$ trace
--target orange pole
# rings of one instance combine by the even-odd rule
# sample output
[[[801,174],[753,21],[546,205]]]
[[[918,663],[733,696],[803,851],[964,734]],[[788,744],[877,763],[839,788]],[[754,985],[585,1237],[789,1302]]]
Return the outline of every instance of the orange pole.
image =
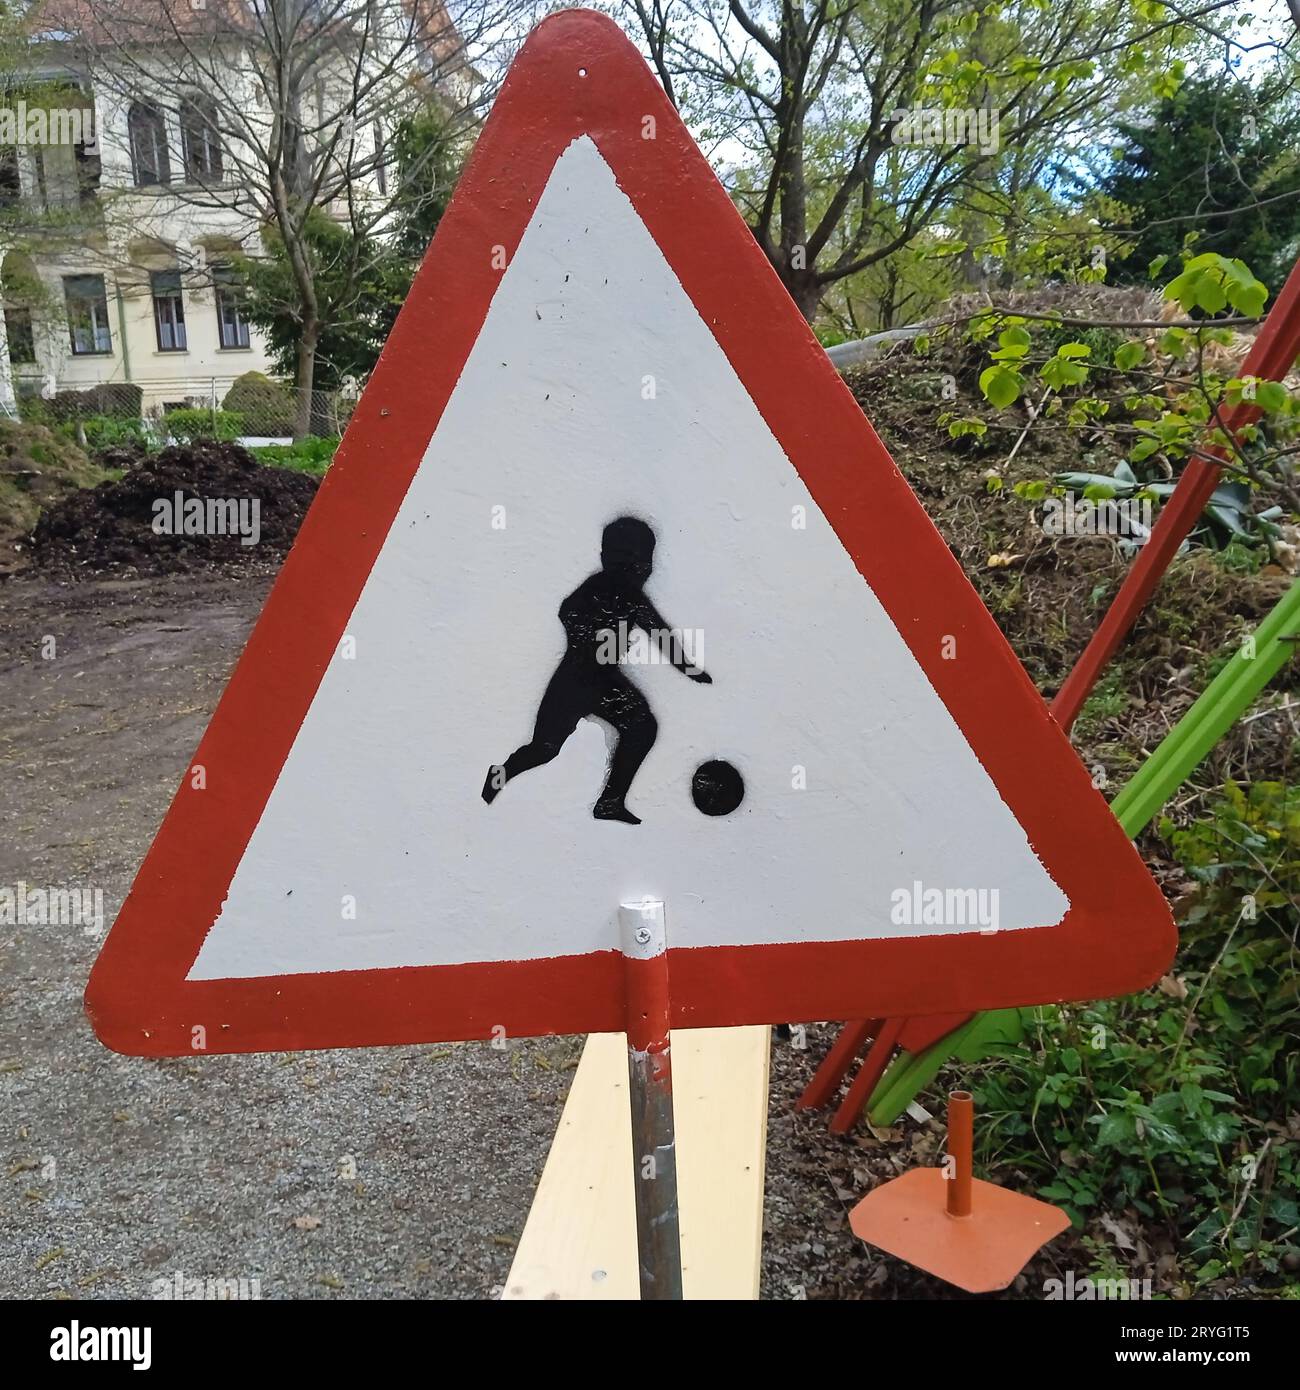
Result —
[[[973,1102],[970,1092],[955,1091],[950,1094],[948,1112],[948,1154],[952,1167],[947,1192],[947,1214],[953,1217],[970,1217],[972,1205]]]

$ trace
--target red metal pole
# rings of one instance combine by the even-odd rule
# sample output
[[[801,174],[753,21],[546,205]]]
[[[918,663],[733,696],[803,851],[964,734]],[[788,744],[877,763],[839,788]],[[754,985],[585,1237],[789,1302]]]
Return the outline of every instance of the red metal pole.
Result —
[[[1226,452],[1220,445],[1188,460],[1182,476],[1099,625],[1048,708],[1068,734],[1099,677],[1134,624],[1184,540],[1196,524],[1220,480]],[[1281,382],[1300,356],[1300,260],[1296,262],[1242,365],[1240,375]],[[1234,437],[1261,414],[1255,405],[1245,402],[1220,414],[1224,433]]]
[[[829,1126],[832,1133],[843,1134],[851,1130],[874,1088],[887,1066],[905,1019],[898,1018],[885,1021],[877,1032],[875,1040]]]
[[[1220,479],[1226,451],[1219,446],[1205,451],[1211,456],[1190,458],[1171,497],[1162,509],[1148,542],[1142,547],[1104,617],[1048,708],[1060,726],[1068,733],[1101,674],[1149,600],[1172,559],[1203,512]],[[1298,259],[1243,362],[1240,375],[1281,382],[1300,355],[1300,263]],[[1233,437],[1261,414],[1256,406],[1246,403],[1220,413],[1224,432]]]
[[[1177,550],[1196,523],[1218,483],[1226,455],[1221,445],[1208,450],[1211,458],[1195,457],[1189,460],[1176,487],[1095,633],[1050,705],[1051,713],[1068,733],[1097,680],[1154,591]],[[1298,261],[1259,331],[1241,369],[1241,375],[1281,381],[1300,355],[1300,265]],[[1220,413],[1225,433],[1232,437],[1261,414],[1258,407],[1245,401],[1240,406]]]
[[[831,1100],[864,1044],[875,1032],[882,1020],[863,1020],[844,1024],[838,1036],[796,1104],[796,1109],[820,1108]]]

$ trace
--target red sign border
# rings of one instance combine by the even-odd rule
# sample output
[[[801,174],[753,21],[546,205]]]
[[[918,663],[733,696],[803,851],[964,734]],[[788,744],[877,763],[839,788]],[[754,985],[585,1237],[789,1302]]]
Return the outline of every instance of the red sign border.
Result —
[[[206,787],[196,790],[188,771],[90,977],[85,1006],[100,1040],[123,1054],[166,1055],[379,1045],[623,1029],[623,958],[614,952],[529,961],[190,982],[186,980],[481,327],[507,259],[514,253],[558,156],[580,135],[593,139],[784,450],[994,780],[1041,860],[1073,905],[1055,928],[900,939],[670,950],[673,1027],[712,1026],[800,1019],[936,1014],[1124,993],[1149,985],[1171,962],[1177,936],[1163,898],[972,587],[810,331],[636,49],[607,17],[579,9],[552,16],[535,29],[513,66],[343,441],[192,763],[205,769]],[[957,660],[943,659],[945,639],[955,639]]]

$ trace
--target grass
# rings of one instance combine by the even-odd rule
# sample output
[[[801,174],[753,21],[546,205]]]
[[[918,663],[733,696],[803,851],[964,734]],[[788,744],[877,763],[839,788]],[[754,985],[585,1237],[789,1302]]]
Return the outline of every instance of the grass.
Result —
[[[311,437],[288,445],[271,445],[254,447],[250,451],[262,465],[284,468],[304,473],[317,478],[323,477],[328,469],[340,442],[338,437]]]

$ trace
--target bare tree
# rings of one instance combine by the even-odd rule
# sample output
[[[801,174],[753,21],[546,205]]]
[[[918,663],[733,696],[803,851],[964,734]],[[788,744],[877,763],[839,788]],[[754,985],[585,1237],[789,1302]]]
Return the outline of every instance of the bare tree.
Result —
[[[952,236],[964,230],[963,201],[971,194],[1014,197],[1051,160],[1110,116],[1129,94],[1143,93],[1162,60],[1192,41],[1196,21],[1226,9],[1236,0],[1205,0],[1174,16],[1148,18],[1124,0],[1014,0],[985,12],[963,0],[616,0],[615,11],[640,32],[648,56],[670,96],[729,169],[729,182],[758,240],[805,316],[812,318],[829,288],[894,254],[941,220]],[[905,128],[910,111],[966,116],[968,133],[929,139]],[[973,135],[981,110],[996,139],[984,142]],[[967,273],[979,270],[971,254]]]
[[[255,242],[257,229],[271,228],[291,269],[297,332],[298,436],[309,430],[317,344],[332,315],[345,312],[363,271],[366,249],[380,243],[411,183],[396,180],[391,141],[405,115],[435,107],[451,140],[469,135],[491,90],[470,55],[488,53],[512,39],[520,6],[507,0],[463,0],[453,16],[442,0],[49,0],[42,12],[45,25],[60,23],[74,35],[81,61],[102,100],[112,98],[118,115],[101,134],[101,143],[118,142],[118,164],[130,170],[131,193],[119,200],[119,213],[147,232],[186,207],[201,226],[204,210],[234,214]],[[332,266],[327,297],[314,263],[310,236],[313,220],[325,215],[347,229],[350,264]]]

